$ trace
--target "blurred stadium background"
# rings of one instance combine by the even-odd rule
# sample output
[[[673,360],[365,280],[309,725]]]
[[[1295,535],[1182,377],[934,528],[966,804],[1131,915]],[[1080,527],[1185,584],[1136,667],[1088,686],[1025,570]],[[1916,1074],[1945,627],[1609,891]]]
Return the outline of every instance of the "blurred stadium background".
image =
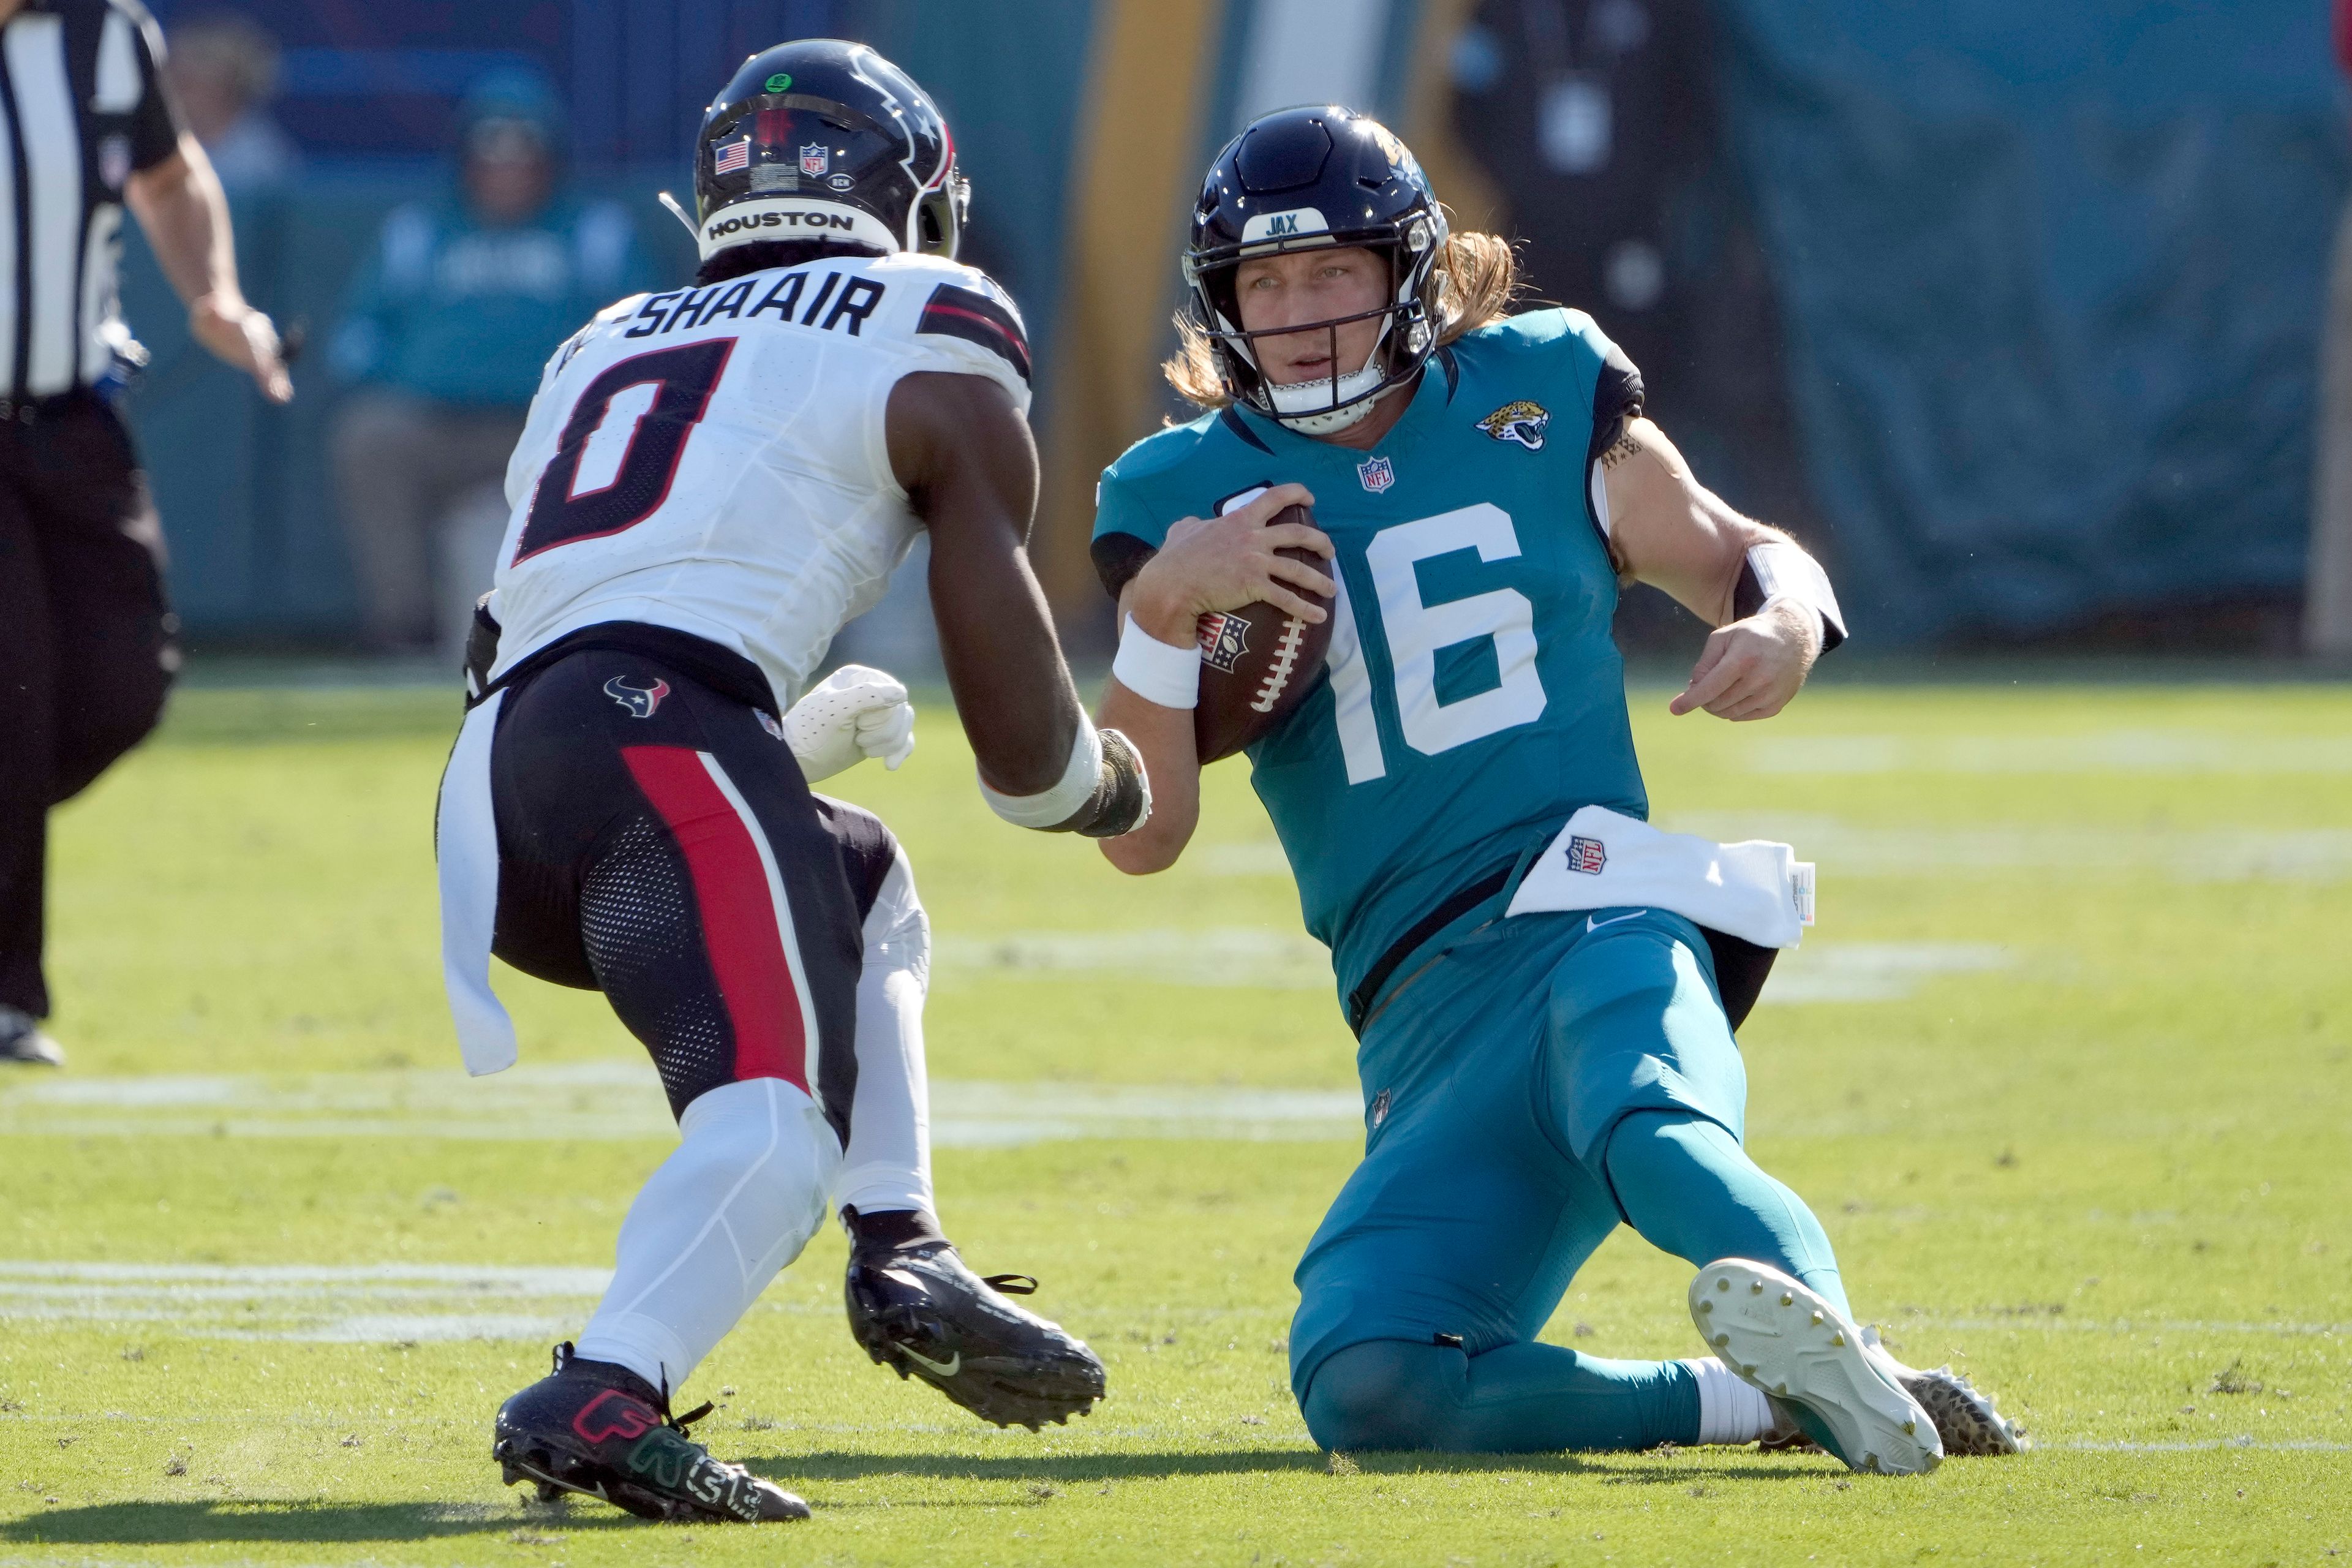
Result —
[[[436,0],[154,0],[168,35],[243,17],[228,73],[248,121],[283,133],[232,189],[247,291],[310,338],[296,404],[277,411],[190,347],[168,289],[142,253],[127,268],[126,313],[155,357],[131,402],[172,542],[176,602],[197,648],[350,649],[362,618],[329,448],[339,407],[354,395],[344,311],[387,214],[451,188],[456,105],[487,79],[541,78],[552,97],[571,187],[618,202],[654,274],[685,278],[691,242],[652,195],[691,189],[687,151],[706,94],[745,53],[785,37],[831,34],[871,41],[944,102],[977,191],[971,252],[1019,298],[1035,338],[1046,483],[1036,555],[1076,647],[1102,647],[1108,623],[1083,553],[1097,468],[1171,410],[1152,367],[1170,342],[1181,229],[1199,168],[1251,114],[1294,101],[1341,100],[1387,118],[1419,152],[1462,221],[1520,237],[1538,295],[1589,309],[1644,369],[1657,417],[1733,504],[1793,528],[1830,558],[1864,648],[2294,652],[2302,644],[2329,249],[2348,181],[2346,100],[2324,0],[1923,4],[1850,0],[552,0],[470,7]],[[919,666],[927,635],[916,579],[848,637],[861,657]],[[1687,646],[1663,598],[1643,595],[1622,628],[1636,648]]]

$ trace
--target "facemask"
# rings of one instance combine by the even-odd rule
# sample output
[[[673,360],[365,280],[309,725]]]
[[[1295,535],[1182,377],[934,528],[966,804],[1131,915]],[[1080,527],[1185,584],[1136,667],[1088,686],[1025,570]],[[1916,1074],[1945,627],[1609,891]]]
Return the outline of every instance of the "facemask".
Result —
[[[1335,385],[1330,377],[1290,384],[1265,384],[1278,422],[1287,428],[1310,436],[1333,433],[1351,426],[1369,416],[1379,399],[1367,395],[1380,383],[1382,374],[1375,365],[1387,333],[1385,327],[1360,370],[1338,376]],[[1334,395],[1342,406],[1330,408]]]

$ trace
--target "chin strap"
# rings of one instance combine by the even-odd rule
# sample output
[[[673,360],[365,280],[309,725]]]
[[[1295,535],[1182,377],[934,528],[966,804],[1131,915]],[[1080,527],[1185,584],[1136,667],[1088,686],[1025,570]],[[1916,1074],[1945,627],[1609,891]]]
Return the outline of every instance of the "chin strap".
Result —
[[[1376,366],[1390,330],[1385,323],[1362,365],[1355,372],[1314,382],[1280,384],[1266,382],[1266,392],[1276,420],[1286,427],[1308,436],[1330,434],[1351,426],[1368,417],[1382,395],[1374,391],[1383,375]],[[1284,411],[1284,403],[1307,403],[1318,386],[1328,387],[1338,406],[1325,406],[1295,413]]]
[[[657,193],[656,200],[674,216],[699,243],[700,234],[698,226],[668,190]]]

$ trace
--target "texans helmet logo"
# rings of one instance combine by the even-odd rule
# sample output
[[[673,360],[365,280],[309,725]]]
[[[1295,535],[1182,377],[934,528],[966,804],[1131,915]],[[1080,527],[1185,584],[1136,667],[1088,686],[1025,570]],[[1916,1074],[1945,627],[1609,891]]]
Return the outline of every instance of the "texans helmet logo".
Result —
[[[1543,447],[1549,415],[1548,410],[1532,402],[1521,400],[1504,405],[1477,422],[1479,428],[1496,441],[1517,443],[1532,451],[1538,451]]]
[[[614,676],[602,688],[607,695],[638,719],[649,719],[655,716],[659,705],[671,690],[666,680],[657,678],[649,688],[632,687],[620,676]]]

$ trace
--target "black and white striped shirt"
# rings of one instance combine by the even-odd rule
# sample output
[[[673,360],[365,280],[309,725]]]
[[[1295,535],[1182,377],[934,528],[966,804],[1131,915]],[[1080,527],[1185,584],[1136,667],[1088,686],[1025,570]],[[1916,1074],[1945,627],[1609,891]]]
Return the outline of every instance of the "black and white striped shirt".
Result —
[[[115,345],[128,341],[116,305],[116,273],[125,181],[165,160],[176,150],[181,124],[157,73],[164,51],[154,21],[137,0],[28,0],[0,26],[0,397],[16,401],[48,397],[91,384],[110,368]]]

